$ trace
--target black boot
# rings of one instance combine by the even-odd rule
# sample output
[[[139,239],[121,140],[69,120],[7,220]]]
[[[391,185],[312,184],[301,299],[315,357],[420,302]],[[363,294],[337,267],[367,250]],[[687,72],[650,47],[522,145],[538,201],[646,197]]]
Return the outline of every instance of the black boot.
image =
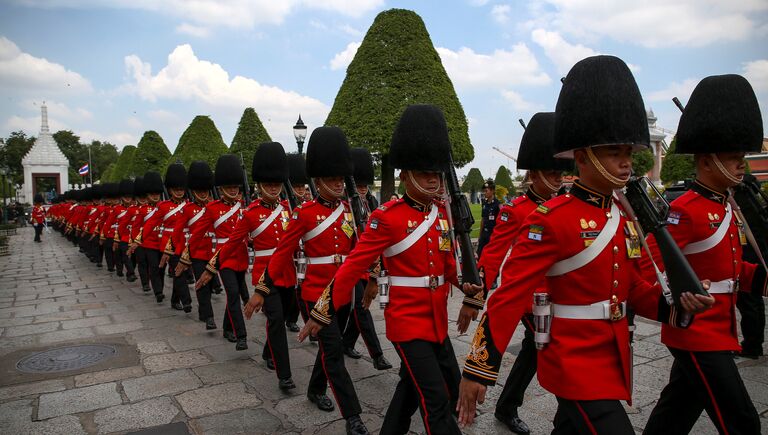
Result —
[[[244,337],[240,338],[238,338],[236,344],[236,348],[235,346],[236,351],[240,351],[248,349],[247,339]]]
[[[206,329],[207,330],[215,330],[217,327],[213,317],[211,317],[205,321]]]
[[[344,349],[344,354],[353,359],[359,359],[363,356],[359,352],[352,347],[347,348],[346,346]]]
[[[230,331],[223,331],[223,337],[230,342],[236,342],[237,340],[235,337],[234,332]]]
[[[346,433],[349,435],[368,435],[369,432],[363,422],[359,415],[354,415],[346,418]]]
[[[296,386],[292,378],[289,378],[285,379],[279,379],[278,388],[284,391],[285,391],[296,388]]]
[[[383,354],[373,358],[373,366],[378,370],[387,370],[392,368],[392,364],[385,358]]]
[[[526,435],[530,434],[530,430],[526,423],[518,417],[517,409],[513,409],[508,416],[498,411],[495,412],[495,418],[506,425],[511,432],[521,435]]]
[[[179,310],[180,312],[183,308],[181,303],[179,302],[173,302],[172,301],[171,306],[174,310]]]
[[[332,401],[328,397],[326,394],[320,394],[308,393],[307,396],[311,403],[315,403],[318,408],[323,411],[330,412],[334,410],[334,406]]]
[[[266,367],[270,370],[275,370],[274,360],[271,358],[264,358],[266,365]]]
[[[294,332],[298,332],[301,330],[295,322],[286,322],[286,326],[289,331]]]

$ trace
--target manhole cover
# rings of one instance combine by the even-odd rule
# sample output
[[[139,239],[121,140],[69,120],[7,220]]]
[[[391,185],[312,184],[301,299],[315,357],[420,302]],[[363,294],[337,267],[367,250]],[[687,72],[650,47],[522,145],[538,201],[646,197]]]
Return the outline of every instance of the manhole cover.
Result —
[[[33,354],[22,358],[16,365],[17,370],[28,373],[53,373],[80,369],[92,366],[104,360],[117,355],[117,350],[114,346],[98,345],[81,345],[59,348]]]

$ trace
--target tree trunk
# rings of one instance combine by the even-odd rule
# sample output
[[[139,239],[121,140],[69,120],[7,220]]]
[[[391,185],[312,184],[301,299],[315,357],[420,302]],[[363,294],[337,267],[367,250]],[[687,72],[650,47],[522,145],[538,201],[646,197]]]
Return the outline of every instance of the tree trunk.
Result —
[[[383,155],[381,165],[381,202],[382,204],[388,201],[394,192],[395,194],[395,189],[394,168],[389,165],[389,159],[388,155]]]

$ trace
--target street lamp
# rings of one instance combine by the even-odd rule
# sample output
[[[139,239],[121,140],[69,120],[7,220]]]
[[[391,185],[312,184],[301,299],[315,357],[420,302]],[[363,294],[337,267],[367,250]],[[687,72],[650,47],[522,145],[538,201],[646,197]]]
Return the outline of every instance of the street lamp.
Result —
[[[297,143],[299,155],[303,153],[303,145],[306,137],[307,131],[307,126],[303,123],[300,114],[296,124],[293,128],[293,132],[295,139]]]
[[[2,179],[3,187],[2,191],[3,195],[3,223],[6,224],[8,223],[8,218],[7,216],[8,212],[6,198],[7,194],[6,193],[7,185],[6,181],[7,169],[4,167],[0,167],[0,175],[2,175]]]

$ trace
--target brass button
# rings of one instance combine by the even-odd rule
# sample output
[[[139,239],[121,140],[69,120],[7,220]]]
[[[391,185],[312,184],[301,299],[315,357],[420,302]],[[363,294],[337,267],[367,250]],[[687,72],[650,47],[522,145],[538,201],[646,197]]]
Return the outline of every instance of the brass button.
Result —
[[[615,271],[616,270],[620,267],[619,266],[618,263],[614,263],[613,267]]]
[[[735,254],[736,250],[735,248],[734,248],[732,248],[732,252],[734,252]]]
[[[613,249],[614,254],[618,253],[619,249],[617,246],[614,246]]]
[[[732,234],[730,234],[730,238],[734,238],[734,235]]]
[[[430,243],[432,242],[431,238],[428,237],[427,241]]]
[[[606,217],[610,219],[612,216],[610,212],[606,212]]]
[[[618,280],[614,280],[613,282],[613,286],[614,288],[618,287]]]

